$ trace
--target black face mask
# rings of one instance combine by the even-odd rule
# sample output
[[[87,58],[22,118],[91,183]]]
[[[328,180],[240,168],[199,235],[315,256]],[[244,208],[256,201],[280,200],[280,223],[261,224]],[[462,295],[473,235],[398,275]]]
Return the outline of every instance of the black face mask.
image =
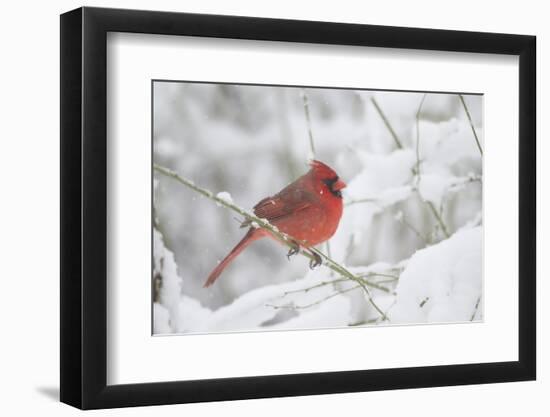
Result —
[[[326,184],[331,194],[339,198],[342,198],[342,194],[340,190],[334,190],[333,187],[335,183],[339,180],[339,177],[337,175],[336,177],[322,180],[323,183]]]

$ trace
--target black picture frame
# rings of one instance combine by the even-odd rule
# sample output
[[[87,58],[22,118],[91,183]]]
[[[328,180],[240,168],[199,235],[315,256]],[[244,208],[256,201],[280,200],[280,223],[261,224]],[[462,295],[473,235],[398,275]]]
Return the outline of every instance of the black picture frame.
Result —
[[[79,408],[88,409],[290,396],[534,380],[536,376],[536,41],[534,36],[302,21],[164,12],[93,8],[83,7],[61,15],[61,282],[61,371],[60,375],[61,401]],[[519,361],[387,369],[280,375],[121,385],[107,385],[107,180],[106,41],[108,32],[120,32],[328,44],[515,55],[519,57],[519,271]]]

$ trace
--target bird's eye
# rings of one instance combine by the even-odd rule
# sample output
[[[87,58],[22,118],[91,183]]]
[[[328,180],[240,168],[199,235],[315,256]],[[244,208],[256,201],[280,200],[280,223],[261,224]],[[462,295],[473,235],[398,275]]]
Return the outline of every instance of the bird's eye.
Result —
[[[328,188],[331,193],[332,194],[337,197],[342,197],[340,190],[334,190],[333,187],[335,183],[339,181],[339,177],[338,176],[331,178],[322,180],[322,181]]]

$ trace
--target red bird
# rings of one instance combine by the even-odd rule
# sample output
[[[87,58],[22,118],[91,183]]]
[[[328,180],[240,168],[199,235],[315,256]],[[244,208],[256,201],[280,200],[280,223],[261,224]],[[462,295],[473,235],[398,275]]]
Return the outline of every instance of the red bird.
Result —
[[[347,186],[339,177],[334,170],[322,162],[314,160],[310,164],[311,170],[299,178],[275,195],[264,199],[254,206],[254,212],[256,216],[267,220],[280,231],[292,237],[295,241],[296,247],[289,251],[288,256],[298,253],[300,246],[307,248],[315,246],[331,238],[337,229],[343,210],[341,190]],[[241,252],[253,242],[266,236],[275,239],[273,235],[263,228],[250,227],[245,236],[219,264],[211,273],[203,286],[208,287],[212,285],[231,261],[235,259]],[[310,264],[312,268],[320,264],[320,260],[316,254],[314,263]],[[247,219],[241,227],[251,226],[251,222]]]

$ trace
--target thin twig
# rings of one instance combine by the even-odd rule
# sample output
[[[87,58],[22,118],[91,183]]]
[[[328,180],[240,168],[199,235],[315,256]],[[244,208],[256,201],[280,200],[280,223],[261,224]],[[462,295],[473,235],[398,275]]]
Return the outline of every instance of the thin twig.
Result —
[[[379,320],[377,319],[371,319],[367,320],[364,320],[353,323],[349,323],[348,326],[358,326],[372,324],[377,322]],[[396,301],[394,298],[394,300],[388,308],[387,306],[386,312],[391,310],[391,308],[395,305]]]
[[[310,114],[309,107],[309,103],[307,95],[304,88],[303,90],[302,88],[301,92],[304,108],[308,130],[309,136],[310,149],[311,151],[312,157],[315,157],[316,151],[315,153],[315,148],[313,135],[312,131]]]
[[[311,308],[322,303],[323,302],[328,300],[332,298],[352,291],[362,287],[358,285],[353,287],[333,293],[321,299],[306,305],[280,305],[266,304],[267,307],[271,307],[275,309],[290,309],[294,310]],[[383,317],[386,316],[382,313]]]
[[[315,253],[326,261],[330,265],[334,266],[336,268],[334,270],[342,275],[359,284],[363,289],[370,303],[381,316],[383,321],[389,321],[389,319],[383,311],[379,307],[375,302],[372,297],[371,293],[367,286],[368,285],[374,288],[380,289],[386,292],[390,292],[387,288],[363,279],[356,276],[344,267],[340,265],[334,261],[322,252],[315,248],[309,248],[314,253]]]
[[[451,192],[456,190],[454,189],[460,189],[460,187],[464,186],[471,183],[478,183],[476,182],[482,183],[482,176],[478,175],[472,175],[465,178],[463,178],[453,183],[449,184],[446,190],[447,192]]]
[[[425,245],[428,245],[429,241],[425,236],[421,234],[419,230],[406,219],[406,217],[403,212],[399,211],[395,216],[396,220],[403,224],[405,226],[409,229],[419,238],[423,241]]]
[[[348,243],[346,247],[346,250],[343,263],[347,264],[354,250],[355,245],[354,244],[355,241],[353,232],[351,233],[349,237]]]
[[[393,278],[389,279],[377,281],[377,284],[380,284],[391,283],[396,281],[400,278]]]
[[[364,199],[352,200],[345,203],[345,206],[350,206],[350,205],[366,203],[371,203],[375,204],[378,203],[379,200],[375,198],[362,198]]]
[[[330,264],[336,267],[336,272],[339,272],[341,275],[346,276],[351,280],[357,282],[363,289],[366,294],[368,299],[371,304],[378,312],[382,317],[383,320],[389,320],[385,313],[380,309],[373,299],[370,291],[366,285],[366,281],[358,277],[357,277],[345,268],[340,265],[315,248],[310,248],[310,250],[318,255]],[[386,287],[376,286],[372,282],[369,286],[379,289],[384,288],[384,291],[387,291]]]
[[[398,148],[403,149],[400,141],[389,121],[376,101],[374,97],[370,97],[372,102],[386,126],[390,132],[392,136],[398,147]],[[445,224],[436,209],[431,202],[422,200],[428,205],[428,206],[442,230],[447,239],[450,235]],[[413,175],[418,175],[421,173],[416,168],[411,168]],[[417,148],[420,140],[418,129],[417,131]],[[419,112],[422,110],[420,106],[417,112],[417,119],[418,121]],[[417,165],[419,164],[419,160],[417,160]],[[422,100],[421,105],[422,105],[424,100]]]
[[[338,278],[340,279],[336,279],[329,281],[324,281],[313,286],[301,289],[287,291],[283,293],[282,297],[284,297],[290,294],[298,293],[303,292],[307,293],[311,290],[323,287],[327,285],[329,285],[342,282],[349,281],[349,279],[345,278]]]
[[[326,251],[328,256],[331,257],[332,257],[331,250],[330,242],[328,239],[326,242]],[[330,275],[332,276],[334,275],[334,271],[330,271]]]
[[[390,278],[394,280],[400,279],[399,278],[399,276],[389,274],[373,272],[368,272],[364,274],[361,274],[357,275],[361,278],[379,277]]]
[[[433,203],[429,201],[425,201],[425,202],[430,209],[440,226],[442,231],[446,238],[450,238],[450,235],[445,224],[443,220]]]
[[[425,100],[428,94],[424,94],[421,100],[418,108],[416,114],[416,164],[415,173],[417,177],[417,187],[420,181],[420,154],[419,147],[420,142],[419,137],[420,139],[419,123],[421,111]]]
[[[260,227],[268,231],[271,235],[282,243],[291,248],[295,247],[294,239],[284,233],[280,232],[276,226],[272,225],[265,219],[258,217],[253,214],[230,202],[215,195],[211,192],[194,184],[195,183],[164,167],[154,164],[154,169],[158,172],[170,177],[195,191],[219,204],[236,212],[252,222],[253,227]],[[314,252],[324,260],[323,265],[339,274],[343,277],[353,281],[359,284],[365,292],[369,301],[377,311],[381,314],[383,319],[387,320],[386,316],[379,308],[374,301],[367,286],[388,292],[388,289],[375,283],[360,278],[356,276],[344,267],[333,260],[322,252],[315,248],[308,248],[308,250],[300,249],[299,253],[311,260],[315,260]]]
[[[476,315],[480,304],[481,298],[481,294],[477,299],[474,309],[474,310],[470,319],[470,321],[474,321]]]
[[[321,282],[312,286],[300,289],[287,291],[280,297],[284,297],[288,295],[302,292],[306,293],[314,289],[320,288],[329,285],[349,281],[349,278],[340,278],[332,280]],[[379,285],[385,283],[394,282],[400,278],[394,275],[385,274],[377,273],[365,273],[367,274],[358,275],[357,278],[362,281],[368,286],[368,281],[365,281],[364,278],[369,278],[378,276],[382,277],[389,278],[389,279],[377,281],[376,284]],[[390,292],[389,288],[380,287],[383,291]]]
[[[391,135],[396,145],[399,149],[403,149],[403,146],[398,136],[392,127],[388,120],[375,98],[371,96],[370,100],[379,114]]]
[[[370,320],[365,320],[353,323],[348,324],[348,326],[353,327],[357,326],[361,326],[371,324],[373,324],[377,322],[377,319],[368,319]]]
[[[421,179],[420,160],[420,131],[419,127],[420,117],[423,105],[428,94],[424,94],[421,100],[418,108],[416,114],[416,166],[413,171],[416,177],[416,188],[422,201],[428,206],[434,217],[438,223],[442,231],[447,238],[451,237],[448,230],[441,216],[433,204],[429,201],[425,201],[418,190]],[[416,232],[412,225],[409,225],[409,229],[410,228],[427,243],[427,239],[423,238],[420,233]]]
[[[480,152],[481,156],[483,156],[483,151],[478,138],[471,116],[465,101],[462,94],[459,94],[459,97],[465,111],[470,124],[471,129],[473,133],[477,146]]]

